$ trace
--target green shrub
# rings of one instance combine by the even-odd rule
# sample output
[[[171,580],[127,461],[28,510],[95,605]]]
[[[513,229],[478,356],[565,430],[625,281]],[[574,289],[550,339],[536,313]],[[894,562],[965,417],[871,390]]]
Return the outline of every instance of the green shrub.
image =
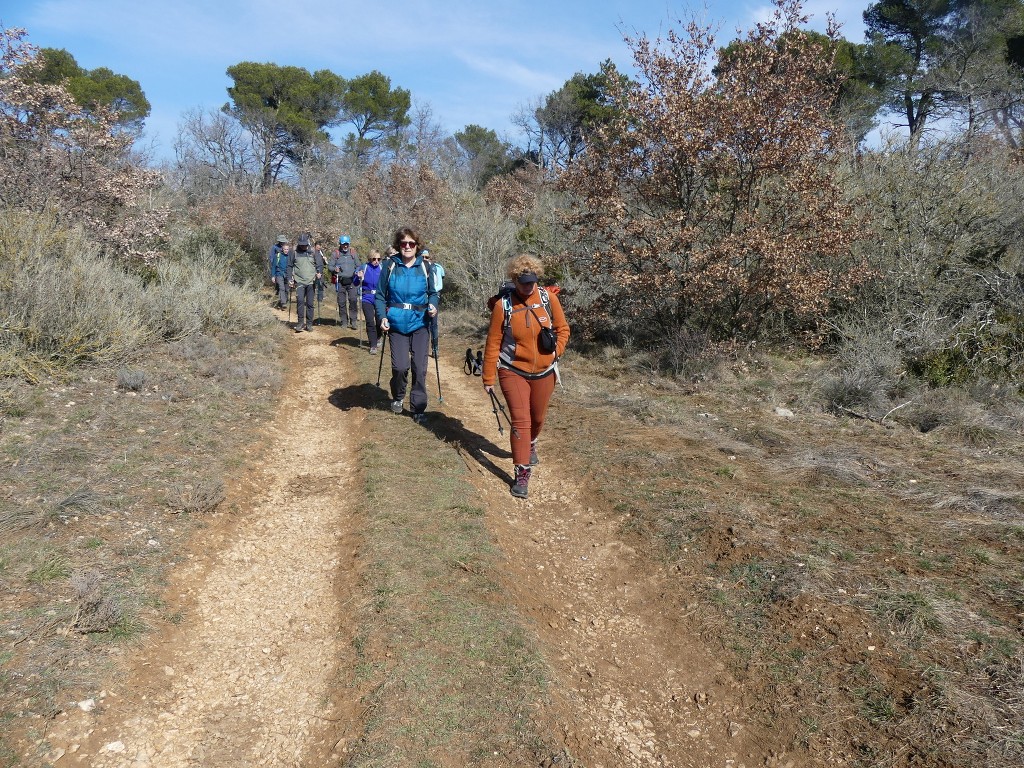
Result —
[[[0,375],[25,375],[32,378],[42,370],[57,372],[84,363],[108,363],[130,359],[153,337],[138,300],[143,282],[108,258],[101,256],[97,245],[86,238],[81,231],[60,229],[49,217],[0,211],[0,245],[8,259],[0,287]]]
[[[172,259],[185,263],[193,262],[201,253],[209,253],[232,282],[238,285],[259,284],[265,277],[264,255],[260,254],[258,258],[244,252],[239,245],[211,227],[190,228],[186,227],[177,232],[170,245],[170,255]]]
[[[231,332],[254,332],[265,328],[273,322],[272,315],[260,308],[257,295],[251,289],[231,283],[229,272],[214,249],[203,244],[188,260],[166,260],[157,264],[155,280],[146,286],[141,302],[147,314],[147,322],[161,338],[166,340],[181,339],[198,333]]]

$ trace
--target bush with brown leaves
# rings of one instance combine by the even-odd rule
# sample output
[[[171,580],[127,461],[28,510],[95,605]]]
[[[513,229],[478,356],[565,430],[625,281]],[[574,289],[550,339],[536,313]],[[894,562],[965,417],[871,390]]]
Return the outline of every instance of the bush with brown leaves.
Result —
[[[87,229],[111,254],[149,262],[157,260],[157,248],[164,240],[168,211],[148,205],[149,195],[159,186],[159,174],[139,166],[131,157],[132,135],[120,127],[116,113],[100,109],[84,110],[62,86],[40,84],[25,76],[41,65],[37,48],[25,42],[24,29],[0,29],[0,166],[0,206],[37,213],[46,212]]]
[[[569,256],[570,265],[601,289],[593,314],[607,325],[647,329],[684,328],[716,338],[749,338],[764,334],[768,318],[787,332],[812,330],[837,297],[844,297],[869,274],[865,266],[849,254],[858,227],[836,179],[843,158],[841,129],[829,114],[835,87],[831,61],[823,47],[799,28],[804,20],[796,0],[779,0],[773,20],[756,26],[741,43],[719,51],[710,30],[691,22],[684,33],[669,31],[665,47],[644,37],[628,40],[641,78],[632,82],[607,72],[618,117],[599,133],[583,157],[563,175],[563,183],[576,199],[570,222],[594,250]]]

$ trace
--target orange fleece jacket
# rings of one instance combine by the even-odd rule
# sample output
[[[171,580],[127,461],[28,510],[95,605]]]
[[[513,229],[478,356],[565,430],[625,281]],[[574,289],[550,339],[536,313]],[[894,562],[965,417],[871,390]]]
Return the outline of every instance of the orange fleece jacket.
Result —
[[[511,295],[512,314],[509,328],[504,328],[504,310],[502,301],[498,300],[493,307],[485,348],[482,382],[486,386],[496,385],[499,352],[515,349],[510,363],[516,368],[527,373],[541,373],[552,365],[556,357],[561,357],[565,350],[570,336],[570,331],[556,293],[549,290],[550,322],[536,286],[525,303],[514,290]],[[553,327],[558,338],[555,354],[545,354],[538,349],[537,340],[539,330],[538,317],[544,327]],[[536,305],[533,311],[522,311],[524,305]]]

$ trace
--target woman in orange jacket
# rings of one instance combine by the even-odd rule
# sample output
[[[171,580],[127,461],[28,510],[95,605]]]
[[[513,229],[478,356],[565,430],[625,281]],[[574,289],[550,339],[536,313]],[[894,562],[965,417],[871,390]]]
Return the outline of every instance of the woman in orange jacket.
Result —
[[[523,253],[509,261],[507,274],[515,289],[501,293],[493,306],[485,348],[482,381],[487,394],[492,394],[495,383],[499,383],[509,409],[511,426],[511,446],[515,477],[510,489],[513,496],[526,499],[532,467],[540,463],[535,446],[556,381],[557,362],[567,346],[570,331],[557,295],[538,286],[538,278],[543,277],[543,264],[539,258]]]

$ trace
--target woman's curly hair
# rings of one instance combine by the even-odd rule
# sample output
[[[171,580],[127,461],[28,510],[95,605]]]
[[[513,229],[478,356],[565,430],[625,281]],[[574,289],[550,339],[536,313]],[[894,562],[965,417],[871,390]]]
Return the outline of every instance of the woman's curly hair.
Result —
[[[538,278],[543,277],[544,273],[543,262],[537,257],[533,255],[524,253],[516,256],[510,259],[507,268],[507,276],[510,280],[514,280],[520,275],[526,272],[532,272],[536,274]]]

